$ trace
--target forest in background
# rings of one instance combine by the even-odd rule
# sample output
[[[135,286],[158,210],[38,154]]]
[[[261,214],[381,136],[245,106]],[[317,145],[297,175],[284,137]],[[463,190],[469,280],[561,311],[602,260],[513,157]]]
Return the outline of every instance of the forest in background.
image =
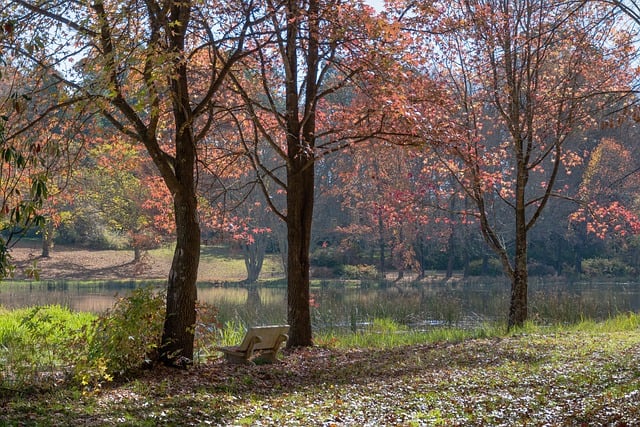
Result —
[[[422,159],[414,154],[415,148],[395,148],[389,155],[334,158],[320,161],[316,172],[318,179],[311,255],[312,275],[323,278],[360,278],[375,279],[384,273],[404,271],[419,275],[435,270],[449,274],[457,273],[466,276],[499,276],[503,274],[500,264],[482,238],[476,223],[452,220],[450,212],[436,211],[427,224],[412,221],[415,210],[430,208],[428,200],[409,208],[405,198],[421,191],[419,179],[412,179],[414,172],[419,176]],[[173,239],[170,213],[166,209],[170,197],[149,166],[144,167],[144,156],[123,143],[86,151],[65,190],[50,200],[53,206],[44,229],[30,229],[26,236],[43,238],[42,255],[55,250],[55,244],[70,245],[93,249],[127,249],[132,251],[132,259],[139,259],[146,250],[169,244]],[[530,242],[530,273],[535,276],[598,277],[634,278],[638,274],[640,251],[638,237],[632,233],[622,236],[608,234],[604,239],[588,231],[588,224],[568,220],[579,206],[574,200],[559,200],[542,218]],[[638,125],[630,120],[619,128],[595,129],[581,145],[590,153],[586,163],[575,168],[563,180],[571,192],[577,192],[587,179],[595,180],[605,197],[632,204],[638,193],[638,178],[635,172],[640,160],[637,150],[625,149],[621,141],[638,141]],[[262,260],[265,253],[278,254],[286,243],[285,230],[254,193],[252,206],[228,212],[229,226],[203,228],[204,244],[226,244],[233,251],[242,253],[249,262]],[[251,177],[247,175],[246,182],[239,181],[236,185],[249,185]],[[376,176],[365,171],[377,171],[381,174]]]

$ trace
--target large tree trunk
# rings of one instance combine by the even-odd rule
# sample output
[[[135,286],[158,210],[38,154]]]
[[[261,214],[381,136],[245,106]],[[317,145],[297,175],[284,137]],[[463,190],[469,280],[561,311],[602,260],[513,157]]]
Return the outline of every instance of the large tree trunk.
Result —
[[[287,6],[287,19],[286,61],[287,75],[286,91],[287,171],[287,212],[286,216],[288,252],[287,276],[288,284],[288,320],[290,327],[287,348],[313,345],[309,302],[310,268],[309,252],[311,237],[311,229],[314,204],[315,172],[315,143],[317,76],[319,59],[318,28],[319,4],[318,0],[309,0],[307,12],[300,10],[298,0],[289,0]],[[305,79],[304,104],[304,115],[300,116],[301,98],[298,89],[299,79],[298,68],[300,64],[298,53],[300,31],[301,25],[299,21],[305,14],[308,24],[308,30],[305,60],[307,67]]]
[[[527,296],[528,292],[528,274],[525,260],[523,270],[516,269],[511,285],[511,293],[509,313],[508,324],[509,329],[522,326],[527,319],[528,315],[528,300]]]
[[[527,254],[527,235],[525,230],[516,230],[516,244],[514,264],[515,266],[513,275],[511,281],[511,293],[508,324],[508,328],[523,326],[528,316],[528,277]]]
[[[522,212],[523,221],[516,220],[516,248],[515,250],[513,275],[511,279],[511,301],[509,307],[509,328],[516,326],[522,326],[527,319],[528,303],[527,298],[529,278],[529,272],[527,266],[527,233],[524,222],[524,212]]]
[[[288,256],[287,274],[288,284],[288,321],[290,325],[289,336],[287,347],[312,346],[312,335],[309,300],[310,295],[309,290],[309,270],[310,264],[309,255],[314,196],[314,170],[312,166],[297,172],[289,173],[287,200]]]
[[[166,314],[163,331],[160,360],[164,363],[171,366],[183,366],[190,363],[193,359],[194,343],[194,327],[196,320],[196,313],[195,308],[197,297],[197,290],[196,286],[200,252],[200,230],[197,213],[197,203],[193,192],[186,195],[176,193],[174,201],[177,240],[168,280],[166,308]]]

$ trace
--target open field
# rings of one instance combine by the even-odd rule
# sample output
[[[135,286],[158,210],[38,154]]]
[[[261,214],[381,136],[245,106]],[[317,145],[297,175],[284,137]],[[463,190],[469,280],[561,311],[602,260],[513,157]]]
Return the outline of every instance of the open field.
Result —
[[[24,277],[21,270],[30,267],[35,260],[41,280],[108,280],[131,279],[147,280],[167,278],[173,255],[172,248],[163,248],[148,251],[141,262],[133,262],[133,251],[121,250],[94,250],[64,246],[57,246],[53,249],[49,258],[40,258],[39,242],[25,242],[20,243],[11,253],[17,265],[16,278]],[[240,281],[246,278],[246,271],[241,253],[232,251],[225,246],[204,246],[202,250],[199,273],[199,281],[204,282],[215,282]],[[266,256],[262,277],[267,278],[282,277],[282,269],[278,256]]]
[[[562,329],[532,329],[500,337],[417,344],[388,348],[341,348],[338,341],[328,341],[317,347],[287,352],[277,365],[231,366],[220,360],[206,363],[181,372],[158,367],[121,382],[106,384],[99,390],[58,389],[39,394],[4,393],[0,425],[80,425],[91,426],[126,425],[351,426],[414,426],[453,425],[490,426],[637,425],[640,421],[640,333],[637,316],[622,317],[614,321],[596,325],[590,323]]]

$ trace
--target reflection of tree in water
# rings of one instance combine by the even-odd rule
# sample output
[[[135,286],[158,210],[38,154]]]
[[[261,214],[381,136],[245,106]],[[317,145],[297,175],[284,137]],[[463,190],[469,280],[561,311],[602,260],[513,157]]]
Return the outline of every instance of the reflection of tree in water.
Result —
[[[260,295],[258,286],[252,285],[254,286],[249,286],[245,287],[247,291],[246,305],[248,309],[256,309],[262,307],[262,301]]]

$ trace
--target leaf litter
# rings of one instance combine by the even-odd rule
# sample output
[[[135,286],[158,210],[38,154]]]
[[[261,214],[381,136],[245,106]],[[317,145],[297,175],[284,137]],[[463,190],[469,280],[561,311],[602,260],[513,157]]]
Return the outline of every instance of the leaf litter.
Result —
[[[462,342],[416,345],[387,349],[341,349],[317,347],[286,351],[279,363],[259,366],[230,365],[220,359],[181,371],[160,367],[140,373],[136,378],[106,387],[98,393],[74,400],[66,390],[22,400],[3,400],[4,415],[11,424],[26,425],[35,421],[44,425],[78,424],[95,425],[325,426],[375,426],[488,425],[495,426],[534,425],[541,426],[594,425],[630,426],[640,424],[640,331],[589,333],[579,331],[566,334],[525,334],[502,338],[467,340]],[[60,415],[50,417],[52,409]]]

